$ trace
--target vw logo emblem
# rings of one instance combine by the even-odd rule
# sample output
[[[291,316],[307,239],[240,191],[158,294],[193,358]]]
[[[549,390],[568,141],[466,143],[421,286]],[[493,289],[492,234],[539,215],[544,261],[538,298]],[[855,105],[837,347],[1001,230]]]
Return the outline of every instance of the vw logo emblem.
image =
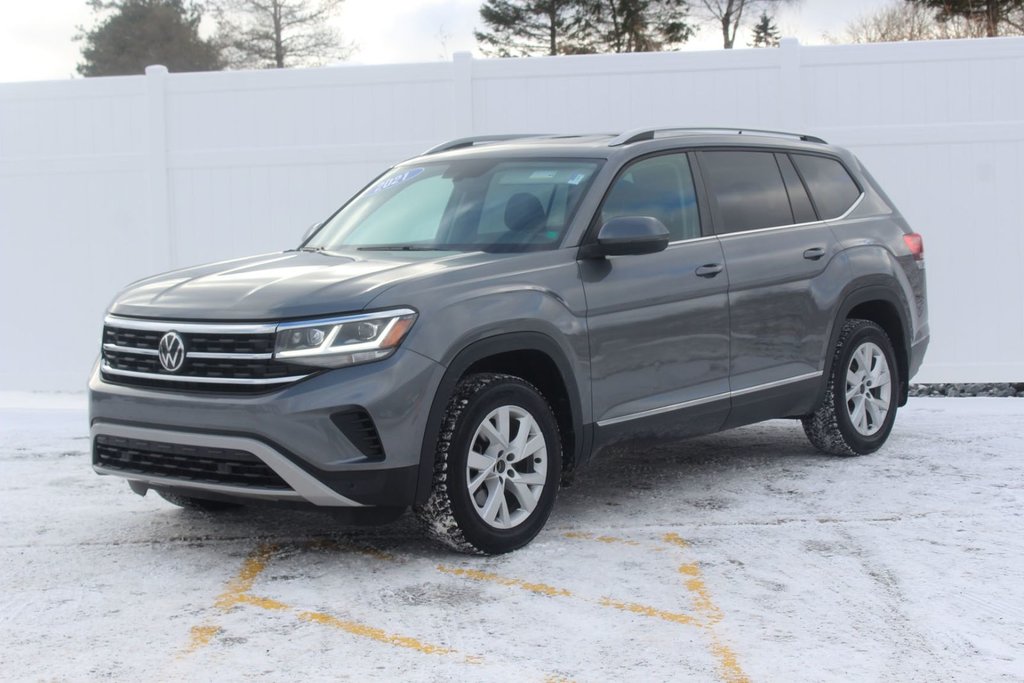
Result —
[[[158,349],[158,354],[161,365],[167,372],[177,372],[182,366],[185,359],[185,348],[183,339],[176,331],[169,331],[160,339]]]

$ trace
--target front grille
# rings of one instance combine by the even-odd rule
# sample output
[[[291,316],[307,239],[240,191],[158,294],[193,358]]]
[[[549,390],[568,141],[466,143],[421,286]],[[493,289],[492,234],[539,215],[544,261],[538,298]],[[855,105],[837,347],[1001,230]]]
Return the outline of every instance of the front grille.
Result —
[[[287,483],[261,460],[247,451],[186,445],[125,438],[98,434],[93,443],[93,462],[105,468],[128,474],[147,475],[200,483],[221,484],[266,489],[291,490]]]
[[[311,373],[310,367],[280,362],[273,359],[275,333],[273,325],[253,324],[204,324],[147,321],[107,316],[103,334],[101,370],[106,381],[120,384],[181,390],[210,392],[252,393],[269,391],[307,376]],[[183,340],[185,357],[181,367],[171,373],[163,367],[159,356],[160,340],[169,331],[176,331]]]

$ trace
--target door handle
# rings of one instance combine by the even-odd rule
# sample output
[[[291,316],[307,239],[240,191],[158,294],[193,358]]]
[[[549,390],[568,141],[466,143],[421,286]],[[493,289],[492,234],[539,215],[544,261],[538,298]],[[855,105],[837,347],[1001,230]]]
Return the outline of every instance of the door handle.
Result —
[[[803,258],[810,260],[817,260],[823,257],[826,252],[825,248],[819,247],[815,247],[807,249],[803,253]]]
[[[698,277],[710,278],[715,276],[724,270],[723,264],[713,263],[703,265],[697,268],[695,272]]]

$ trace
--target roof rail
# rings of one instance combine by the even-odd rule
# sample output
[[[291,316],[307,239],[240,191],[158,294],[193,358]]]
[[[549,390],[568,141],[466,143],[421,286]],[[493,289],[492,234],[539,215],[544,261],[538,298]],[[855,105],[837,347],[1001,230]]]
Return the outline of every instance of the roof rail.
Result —
[[[775,136],[795,138],[807,142],[827,144],[825,140],[815,136],[804,134],[779,131],[747,128],[721,127],[679,127],[677,128],[643,128],[627,131],[615,137],[609,142],[607,146],[619,146],[642,141],[652,140],[660,134],[667,134],[660,137],[667,137],[704,132],[731,132],[739,135],[748,134]]]
[[[431,148],[420,155],[424,156],[476,145],[482,143],[507,141],[524,138],[543,137],[547,137],[547,135],[541,134],[506,134],[502,135],[484,135],[460,138],[451,140]]]

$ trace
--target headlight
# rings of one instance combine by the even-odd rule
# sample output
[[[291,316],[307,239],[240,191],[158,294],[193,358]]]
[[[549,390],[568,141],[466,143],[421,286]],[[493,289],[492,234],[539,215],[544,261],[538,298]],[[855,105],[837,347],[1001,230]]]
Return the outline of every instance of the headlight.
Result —
[[[418,313],[410,309],[397,309],[328,319],[283,323],[278,326],[273,358],[291,363],[333,368],[379,360],[390,356],[402,341],[415,321]]]

